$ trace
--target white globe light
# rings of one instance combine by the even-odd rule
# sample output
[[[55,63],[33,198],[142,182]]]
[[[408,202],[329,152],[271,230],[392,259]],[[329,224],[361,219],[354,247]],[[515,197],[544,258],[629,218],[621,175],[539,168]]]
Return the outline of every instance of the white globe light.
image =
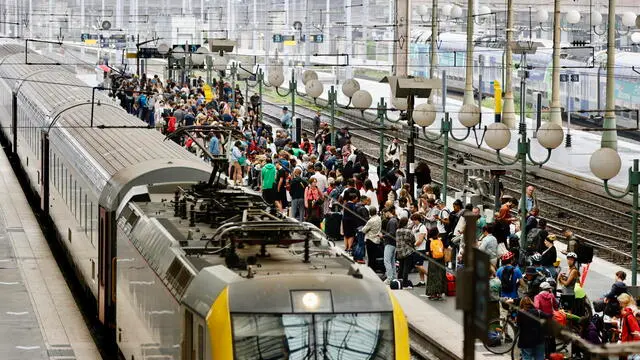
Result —
[[[370,108],[373,101],[372,95],[367,91],[365,90],[358,90],[353,94],[352,99],[352,103],[355,108],[364,109]]]
[[[343,83],[342,87],[342,91],[344,95],[350,98],[352,98],[355,92],[359,90],[360,90],[360,86],[357,80],[353,79],[348,79]]]
[[[181,59],[185,57],[185,48],[182,46],[175,46],[173,49],[172,53],[172,57],[176,59]]]
[[[455,19],[455,18],[459,18],[461,17],[463,12],[461,7],[457,6],[458,5],[453,5],[451,9],[451,13],[450,16]]]
[[[590,169],[595,176],[603,180],[608,180],[614,177],[619,173],[621,166],[621,160],[619,154],[614,150],[610,148],[601,148],[592,154],[590,161]]]
[[[491,13],[491,8],[485,5],[483,5],[479,7],[476,15],[487,15]]]
[[[460,123],[464,126],[469,128],[474,126],[479,123],[480,117],[480,110],[477,105],[473,104],[466,104],[461,106],[458,116]]]
[[[576,10],[569,10],[565,16],[565,20],[570,24],[576,24],[580,21],[581,17],[581,14]]]
[[[391,97],[391,103],[395,109],[400,110],[407,110],[408,108],[408,103],[406,98],[397,98],[393,97],[392,99]]]
[[[636,23],[636,14],[632,12],[624,12],[622,16],[622,22],[624,26],[629,27],[634,27]]]
[[[312,70],[307,70],[303,72],[302,77],[302,82],[305,86],[309,81],[314,80],[318,80],[318,76],[316,72]]]
[[[324,89],[323,90],[323,85],[319,80],[315,79],[308,81],[305,86],[305,90],[307,94],[308,95],[314,98],[318,98],[322,93]]]
[[[453,6],[452,4],[445,4],[442,8],[442,14],[446,17],[450,16],[451,15],[451,11]]]
[[[495,150],[500,150],[506,147],[509,143],[511,139],[511,133],[509,129],[505,124],[501,123],[491,123],[487,128],[485,136],[485,141],[489,147]]]
[[[635,32],[631,34],[631,41],[636,44],[640,44],[640,32]]]
[[[538,9],[535,15],[535,18],[537,22],[542,23],[546,22],[548,20],[549,16],[548,12],[544,9]]]
[[[590,16],[591,20],[591,25],[593,26],[597,26],[601,24],[602,22],[602,14],[599,12],[595,11],[593,12],[592,12]]]
[[[436,118],[436,109],[435,105],[428,103],[424,103],[416,106],[412,115],[414,123],[419,126],[424,127],[428,127],[433,124]]]
[[[420,16],[424,16],[428,14],[428,7],[425,5],[419,5],[416,9],[417,14]]]
[[[204,64],[206,57],[209,52],[207,48],[205,47],[200,47],[191,57],[193,64],[197,65],[201,65]]]
[[[282,85],[285,79],[284,80],[284,75],[282,72],[276,71],[270,71],[268,75],[268,82],[273,86],[278,87]]]
[[[538,129],[537,133],[538,143],[545,148],[550,149],[554,149],[561,145],[563,141],[564,137],[563,128],[559,125],[554,123],[546,122]]]
[[[169,45],[166,43],[162,43],[158,45],[157,49],[159,54],[163,55],[167,54],[170,50],[171,49]]]
[[[224,56],[218,56],[214,57],[213,64],[213,68],[218,71],[222,71],[226,69],[228,63],[228,59],[226,55]]]

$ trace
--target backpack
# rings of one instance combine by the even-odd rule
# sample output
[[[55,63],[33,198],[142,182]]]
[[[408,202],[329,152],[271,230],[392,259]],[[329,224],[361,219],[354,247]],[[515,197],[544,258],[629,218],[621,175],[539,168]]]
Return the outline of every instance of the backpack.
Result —
[[[514,287],[514,267],[510,265],[503,268],[500,279],[503,293],[508,293],[513,291]]]
[[[539,242],[539,239],[542,234],[542,229],[538,228],[534,228],[527,234],[526,241],[526,251],[529,253],[533,253],[537,250],[537,246]]]
[[[606,338],[605,334],[604,321],[603,317],[598,314],[594,314],[591,319],[591,321],[594,325],[597,331],[600,340],[602,344]]]
[[[444,256],[444,247],[443,243],[441,239],[432,239],[430,245],[430,250],[431,254],[434,259],[442,259]]]
[[[452,234],[457,224],[459,219],[458,215],[453,213],[447,209],[443,209],[443,211],[446,211],[449,215],[448,220],[449,218],[449,220],[448,224],[445,224],[445,230],[447,234]]]

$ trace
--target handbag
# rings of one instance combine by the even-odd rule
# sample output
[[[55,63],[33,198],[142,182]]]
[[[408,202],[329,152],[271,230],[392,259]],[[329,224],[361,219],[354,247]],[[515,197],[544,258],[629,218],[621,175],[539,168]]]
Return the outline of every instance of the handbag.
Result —
[[[444,262],[447,263],[452,261],[453,251],[451,248],[445,248],[444,251]]]
[[[509,251],[507,249],[505,243],[499,243],[497,247],[497,254],[498,258],[500,258]]]
[[[246,161],[246,157],[242,156],[241,155],[238,159],[238,163],[241,165],[245,165]]]

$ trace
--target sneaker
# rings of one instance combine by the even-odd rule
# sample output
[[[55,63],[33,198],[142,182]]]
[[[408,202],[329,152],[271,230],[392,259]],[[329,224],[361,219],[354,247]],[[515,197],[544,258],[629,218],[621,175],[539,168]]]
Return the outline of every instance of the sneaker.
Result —
[[[425,282],[424,281],[420,281],[416,283],[415,286],[416,287],[423,287],[425,286]]]
[[[405,286],[407,287],[404,287],[402,288],[406,290],[413,289],[413,286]]]
[[[390,281],[388,278],[384,280],[384,284],[386,285],[390,285]]]

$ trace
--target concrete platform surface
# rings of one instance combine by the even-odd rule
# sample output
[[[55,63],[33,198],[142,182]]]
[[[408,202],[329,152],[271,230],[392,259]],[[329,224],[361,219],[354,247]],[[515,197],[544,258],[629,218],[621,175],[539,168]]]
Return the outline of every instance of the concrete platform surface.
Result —
[[[76,359],[102,359],[93,339],[57,264],[4,152],[0,152],[0,359],[6,360],[51,359],[67,360]]]

